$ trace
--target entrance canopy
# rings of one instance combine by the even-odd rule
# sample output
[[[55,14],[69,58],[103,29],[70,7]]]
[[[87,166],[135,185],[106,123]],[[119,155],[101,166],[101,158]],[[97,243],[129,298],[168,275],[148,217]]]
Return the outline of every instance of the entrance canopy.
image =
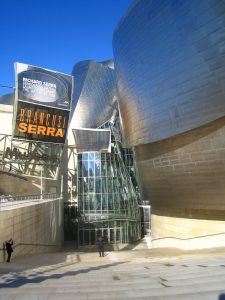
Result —
[[[111,152],[111,131],[108,129],[101,129],[81,128],[72,129],[74,136],[76,148],[78,153],[87,152],[97,151],[100,152]]]

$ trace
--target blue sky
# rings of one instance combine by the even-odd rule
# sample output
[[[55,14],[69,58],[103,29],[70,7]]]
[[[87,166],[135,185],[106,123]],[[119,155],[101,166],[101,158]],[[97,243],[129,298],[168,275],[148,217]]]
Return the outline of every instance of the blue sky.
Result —
[[[7,0],[1,1],[0,14],[0,85],[14,85],[14,68],[13,63],[17,61],[42,67],[70,74],[75,63],[81,60],[90,59],[101,61],[112,57],[112,34],[118,22],[133,1],[131,0]],[[0,95],[12,91],[5,89],[0,89]]]

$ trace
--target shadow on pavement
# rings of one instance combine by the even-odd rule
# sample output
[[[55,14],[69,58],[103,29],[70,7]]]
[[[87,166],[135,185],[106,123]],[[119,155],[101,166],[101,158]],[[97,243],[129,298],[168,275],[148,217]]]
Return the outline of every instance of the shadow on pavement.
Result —
[[[59,274],[61,273],[44,276],[46,275],[36,275],[32,278],[28,278],[32,275],[28,276],[20,274],[14,274],[14,277],[10,279],[6,279],[4,283],[0,283],[0,288],[16,288],[22,286],[26,284],[35,283],[40,283],[44,281],[44,280],[55,279],[59,279],[66,276],[75,276],[79,274],[84,274],[89,272],[107,268],[121,264],[125,263],[127,262],[119,262],[115,263],[109,264],[99,266],[82,269],[75,271],[70,271]]]

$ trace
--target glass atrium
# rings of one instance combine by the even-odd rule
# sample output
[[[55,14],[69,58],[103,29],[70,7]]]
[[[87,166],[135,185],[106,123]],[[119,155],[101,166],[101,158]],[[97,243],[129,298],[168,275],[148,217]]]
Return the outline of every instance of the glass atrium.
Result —
[[[111,153],[89,152],[78,154],[78,204],[79,220],[78,224],[79,238],[79,245],[88,245],[95,244],[99,235],[103,235],[106,243],[128,243],[140,239],[141,230],[140,229],[140,210],[138,204],[138,190],[134,178],[135,174],[134,169],[132,151],[121,147],[121,141],[118,126],[108,122],[99,128],[109,128],[111,131]]]

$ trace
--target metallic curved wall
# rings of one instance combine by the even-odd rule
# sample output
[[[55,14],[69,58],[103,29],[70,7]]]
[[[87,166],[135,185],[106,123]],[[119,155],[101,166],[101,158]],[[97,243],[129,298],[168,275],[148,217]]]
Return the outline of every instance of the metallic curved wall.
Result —
[[[195,0],[191,1],[183,0],[140,0],[135,2],[119,24],[114,33],[113,41],[115,68],[118,79],[118,87],[120,98],[120,105],[121,113],[124,123],[124,131],[127,146],[134,146],[160,140],[205,124],[225,115],[225,21],[224,17],[225,5],[224,0]]]
[[[92,61],[85,61],[77,63],[73,69],[72,75],[74,75],[74,94],[73,105],[77,107],[72,109],[75,109],[71,123],[71,128],[96,128],[105,122],[111,117],[115,103],[115,79],[114,70],[110,61],[100,63]]]
[[[225,245],[225,128],[225,2],[221,0],[195,0],[191,1],[183,0],[140,0],[135,2],[120,22],[114,33],[113,43],[115,58],[115,69],[117,80],[121,113],[126,146],[135,147],[137,165],[139,170],[143,194],[143,198],[150,201],[152,209],[152,230],[153,246],[175,246],[187,248],[218,246]]]

